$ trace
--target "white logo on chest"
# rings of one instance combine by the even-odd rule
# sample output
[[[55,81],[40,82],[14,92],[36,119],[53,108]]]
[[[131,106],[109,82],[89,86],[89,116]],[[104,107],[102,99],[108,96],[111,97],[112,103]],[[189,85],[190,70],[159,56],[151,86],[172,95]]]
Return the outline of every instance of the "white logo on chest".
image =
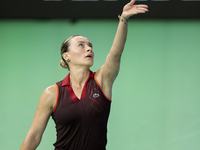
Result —
[[[93,98],[96,98],[100,96],[100,94],[98,93],[94,93],[93,96]]]

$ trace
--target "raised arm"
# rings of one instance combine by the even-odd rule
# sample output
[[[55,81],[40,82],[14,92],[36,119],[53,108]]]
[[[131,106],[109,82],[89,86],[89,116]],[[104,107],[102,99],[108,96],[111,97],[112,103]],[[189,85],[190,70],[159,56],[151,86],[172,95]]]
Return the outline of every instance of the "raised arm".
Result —
[[[56,100],[57,94],[57,89],[55,85],[54,85],[50,87],[46,89],[45,89],[40,98],[34,118],[31,126],[25,138],[25,139],[20,148],[20,150],[35,150],[41,141],[42,135],[45,129],[50,116],[53,110],[54,105]]]
[[[124,6],[122,14],[119,17],[120,19],[116,34],[114,39],[113,44],[107,57],[105,63],[98,71],[96,77],[97,79],[100,83],[105,94],[108,98],[111,98],[111,89],[114,81],[117,76],[119,71],[121,54],[122,54],[126,40],[127,35],[127,31],[128,19],[133,15],[140,13],[144,13],[148,11],[148,6],[146,5],[134,5],[136,0],[131,0],[129,3]]]

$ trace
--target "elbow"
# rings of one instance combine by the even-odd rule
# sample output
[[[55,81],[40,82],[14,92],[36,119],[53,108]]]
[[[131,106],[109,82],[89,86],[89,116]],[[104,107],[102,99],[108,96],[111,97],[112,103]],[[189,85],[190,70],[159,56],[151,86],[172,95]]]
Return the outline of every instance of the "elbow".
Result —
[[[33,134],[29,133],[28,133],[20,148],[20,150],[35,150],[38,146],[40,144],[41,138],[40,136],[37,136]]]

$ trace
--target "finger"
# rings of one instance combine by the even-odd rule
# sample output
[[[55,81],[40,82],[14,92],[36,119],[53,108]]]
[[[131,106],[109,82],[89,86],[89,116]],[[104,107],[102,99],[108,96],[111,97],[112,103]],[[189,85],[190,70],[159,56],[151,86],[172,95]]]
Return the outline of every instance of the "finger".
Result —
[[[145,9],[140,9],[136,12],[141,13],[145,13],[149,10]]]
[[[148,9],[139,9],[138,11],[139,13],[144,12],[148,12]]]
[[[141,10],[148,11],[148,9],[143,7],[138,7],[137,10]]]
[[[133,6],[136,0],[131,0],[128,4],[132,6],[132,4]]]
[[[141,10],[148,11],[148,8],[139,6],[136,6],[136,10]]]
[[[140,5],[136,5],[134,6],[141,7],[148,8],[148,5],[138,4]]]

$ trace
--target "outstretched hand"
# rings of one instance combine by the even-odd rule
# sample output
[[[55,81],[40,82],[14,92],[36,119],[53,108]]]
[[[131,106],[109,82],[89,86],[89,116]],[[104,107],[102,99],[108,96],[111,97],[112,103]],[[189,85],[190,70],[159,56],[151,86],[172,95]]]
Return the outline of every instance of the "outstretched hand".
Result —
[[[133,15],[141,13],[146,13],[148,10],[148,6],[143,4],[135,5],[134,5],[136,0],[132,0],[124,6],[123,11],[121,16],[125,19],[127,20],[127,19]]]

